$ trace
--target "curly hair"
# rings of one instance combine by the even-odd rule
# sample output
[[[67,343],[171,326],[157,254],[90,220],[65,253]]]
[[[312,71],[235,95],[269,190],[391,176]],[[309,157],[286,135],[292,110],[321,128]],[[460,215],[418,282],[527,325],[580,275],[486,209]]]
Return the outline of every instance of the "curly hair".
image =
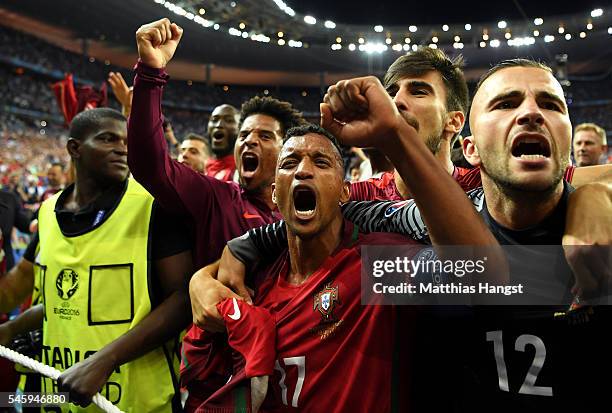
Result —
[[[259,114],[267,115],[277,120],[281,126],[283,137],[289,129],[298,126],[303,125],[305,121],[301,112],[297,111],[289,102],[283,101],[267,96],[263,97],[259,96],[255,96],[242,104],[240,122],[242,124],[246,118],[252,115]]]

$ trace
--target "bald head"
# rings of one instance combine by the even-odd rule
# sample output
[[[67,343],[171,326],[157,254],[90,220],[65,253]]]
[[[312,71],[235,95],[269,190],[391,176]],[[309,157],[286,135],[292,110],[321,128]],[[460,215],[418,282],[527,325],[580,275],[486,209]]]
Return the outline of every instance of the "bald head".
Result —
[[[234,106],[227,104],[223,104],[216,107],[211,114],[208,124],[207,132],[211,150],[215,157],[219,158],[232,153],[237,136],[240,117],[240,112]]]

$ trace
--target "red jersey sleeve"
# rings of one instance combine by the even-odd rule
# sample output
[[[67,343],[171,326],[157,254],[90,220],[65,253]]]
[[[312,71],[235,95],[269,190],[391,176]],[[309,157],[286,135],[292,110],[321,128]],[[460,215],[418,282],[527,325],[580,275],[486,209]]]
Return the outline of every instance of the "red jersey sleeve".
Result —
[[[260,307],[251,306],[243,301],[232,298],[223,301],[216,306],[226,324],[229,345],[243,356],[245,363],[244,369],[247,377],[263,376],[272,374],[274,367],[276,343],[275,341],[276,331],[272,315],[268,310]]]

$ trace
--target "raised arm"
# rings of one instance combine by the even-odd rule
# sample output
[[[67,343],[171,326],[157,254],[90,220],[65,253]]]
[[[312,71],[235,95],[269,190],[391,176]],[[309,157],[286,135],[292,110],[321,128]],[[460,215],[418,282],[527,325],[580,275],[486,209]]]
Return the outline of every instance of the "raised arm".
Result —
[[[186,166],[172,159],[169,153],[163,129],[163,118],[161,106],[163,88],[169,78],[164,69],[174,53],[182,34],[182,29],[167,19],[163,19],[138,28],[136,36],[140,60],[136,67],[131,113],[128,124],[128,163],[134,176],[169,212],[183,214],[199,214],[208,207],[206,194],[211,192],[217,183]]]
[[[419,137],[415,128],[403,119],[395,105],[377,78],[373,77],[364,77],[339,82],[329,88],[321,108],[321,124],[346,145],[377,147],[390,159],[403,179],[407,183],[423,218],[427,224],[432,242],[442,245],[497,245],[497,242],[469,202],[464,193],[449,174],[443,169]]]

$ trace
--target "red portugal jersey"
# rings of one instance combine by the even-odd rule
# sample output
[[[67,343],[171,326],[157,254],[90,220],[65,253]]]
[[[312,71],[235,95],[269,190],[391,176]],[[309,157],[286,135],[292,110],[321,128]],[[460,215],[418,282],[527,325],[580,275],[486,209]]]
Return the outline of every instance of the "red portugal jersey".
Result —
[[[204,403],[194,410],[199,413],[251,412],[250,377],[269,369],[271,356],[273,373],[269,378],[267,393],[260,412],[374,412],[409,411],[411,367],[412,346],[416,311],[412,306],[361,305],[361,246],[369,244],[387,245],[416,243],[398,235],[384,233],[358,234],[351,222],[345,221],[344,237],[339,247],[302,285],[291,285],[286,280],[289,269],[288,251],[255,277],[256,293],[255,308],[229,299],[217,306],[228,327],[229,343],[233,348],[233,371],[226,384]],[[266,331],[269,325],[263,313],[252,314],[256,308],[266,311],[272,318],[275,331],[275,342]],[[262,330],[254,328],[256,319]]]
[[[360,236],[354,240],[352,224],[346,221],[344,239],[338,250],[330,257],[302,285],[291,285],[286,280],[289,268],[287,252],[268,269],[268,278],[259,286],[255,304],[266,308],[274,315],[277,335],[275,373],[270,379],[268,394],[261,411],[344,412],[378,412],[405,411],[405,401],[408,396],[408,375],[401,373],[410,371],[409,362],[399,360],[410,355],[410,341],[404,338],[412,329],[414,314],[412,307],[366,306],[361,304],[361,263],[360,246],[367,244],[403,244],[415,242],[390,234],[374,233]]]
[[[223,181],[232,181],[234,173],[236,169],[235,160],[233,153],[232,153],[219,159],[209,158],[206,162],[205,169],[206,175]]]

